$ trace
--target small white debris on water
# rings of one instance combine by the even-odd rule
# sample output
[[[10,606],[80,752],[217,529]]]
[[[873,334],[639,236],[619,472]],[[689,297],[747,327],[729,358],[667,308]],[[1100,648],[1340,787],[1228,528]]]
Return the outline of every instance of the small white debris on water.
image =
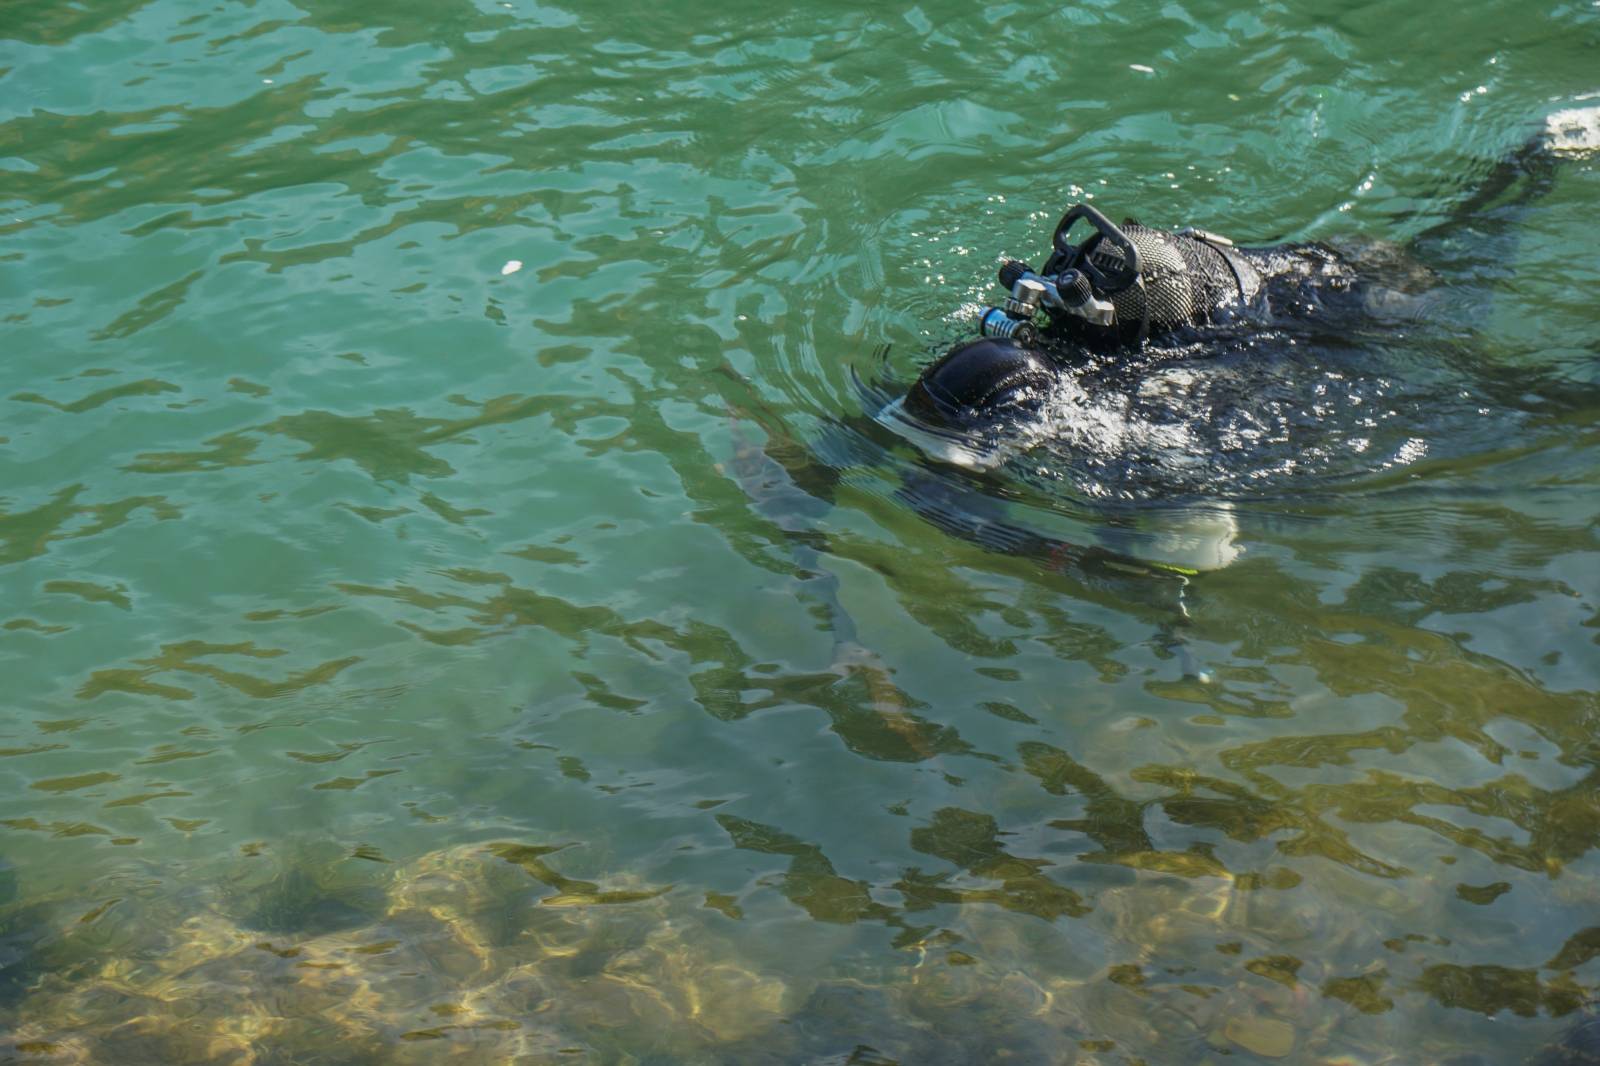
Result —
[[[1141,64],[1130,64],[1130,69],[1143,73],[1153,74],[1155,72],[1153,68],[1149,66]]]
[[[508,276],[521,270],[524,265],[522,261],[512,259],[506,262],[500,272],[502,276]]]
[[[274,83],[273,80],[274,79],[266,78],[261,80],[263,84],[270,85]]]

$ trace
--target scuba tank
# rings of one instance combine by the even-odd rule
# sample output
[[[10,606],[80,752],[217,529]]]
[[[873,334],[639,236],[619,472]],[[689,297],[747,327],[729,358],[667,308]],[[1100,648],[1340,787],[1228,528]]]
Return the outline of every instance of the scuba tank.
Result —
[[[1120,228],[1089,204],[1074,204],[1055,227],[1050,255],[1041,272],[1022,261],[1006,260],[998,277],[1010,294],[1000,305],[985,309],[978,317],[979,339],[958,344],[924,370],[905,398],[904,411],[927,425],[950,427],[1025,414],[1047,399],[1062,360],[1071,361],[1076,350],[1125,351],[1172,331],[1224,322],[1237,310],[1254,309],[1267,303],[1263,270],[1270,266],[1269,253],[1240,251],[1227,239],[1196,228],[1168,232],[1127,221]],[[1080,225],[1087,232],[1074,243]]]
[[[1015,259],[1004,262],[998,276],[1011,295],[1002,306],[989,308],[979,316],[979,331],[982,336],[1013,339],[1026,346],[1037,342],[1041,335],[1077,341],[1097,347],[1141,346],[1152,334],[1213,322],[1226,308],[1250,302],[1261,289],[1261,277],[1248,258],[1226,238],[1193,227],[1174,232],[1150,228],[1128,219],[1121,228],[1089,204],[1074,204],[1055,227],[1051,253],[1041,273]],[[1090,232],[1077,244],[1072,243],[1073,230],[1082,221]],[[1037,321],[1040,310],[1046,316],[1042,331]]]

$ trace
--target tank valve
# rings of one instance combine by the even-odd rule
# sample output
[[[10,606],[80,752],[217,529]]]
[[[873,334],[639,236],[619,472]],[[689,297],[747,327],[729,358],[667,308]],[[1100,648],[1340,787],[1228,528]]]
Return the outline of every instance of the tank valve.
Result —
[[[1062,309],[1097,325],[1104,326],[1114,325],[1116,321],[1114,304],[1096,297],[1090,279],[1080,271],[1070,268],[1059,273],[1054,280],[1054,293]]]
[[[1092,287],[1088,278],[1079,271],[1068,269],[1056,277],[1056,286],[1061,302],[1067,309],[1075,311],[1087,304],[1093,297]]]
[[[1017,277],[1014,282],[1011,293],[1000,307],[987,308],[979,317],[979,331],[982,336],[1010,339],[1024,346],[1037,344],[1038,332],[1032,321],[1040,309],[1047,292],[1047,285],[1032,277]]]
[[[1021,320],[1031,320],[1040,308],[1047,290],[1045,285],[1037,279],[1024,277],[1018,279],[1013,286],[1011,294],[1004,302],[1003,309],[1008,316]]]
[[[991,307],[984,311],[979,317],[979,331],[982,336],[989,337],[1010,339],[1023,346],[1030,347],[1037,344],[1038,335],[1036,327],[1030,322],[1011,317],[999,307]]]

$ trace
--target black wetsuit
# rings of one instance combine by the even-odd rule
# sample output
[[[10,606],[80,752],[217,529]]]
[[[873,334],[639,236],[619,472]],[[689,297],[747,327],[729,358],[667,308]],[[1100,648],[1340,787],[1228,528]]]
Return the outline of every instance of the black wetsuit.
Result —
[[[1022,411],[1047,394],[1062,366],[1080,362],[1086,354],[1181,346],[1200,340],[1282,325],[1286,319],[1346,316],[1362,307],[1361,278],[1355,267],[1332,249],[1319,243],[1242,249],[1213,236],[1160,230],[1129,222],[1121,228],[1143,251],[1140,282],[1110,297],[1117,314],[1112,324],[1100,326],[1055,308],[1047,310],[1048,322],[1036,344],[989,336],[960,344],[924,370],[905,398],[906,411],[933,426],[957,426]],[[1054,277],[1066,265],[1059,251],[1047,262],[1043,273]],[[1091,249],[1087,254],[1098,259],[1116,259]]]
[[[905,412],[931,427],[961,430],[1027,415],[1047,397],[1063,370],[1096,358],[1104,366],[1106,352],[1146,366],[1167,351],[1191,354],[1195,345],[1306,325],[1321,331],[1352,332],[1375,320],[1365,269],[1334,249],[1316,242],[1245,248],[1201,230],[1158,230],[1129,220],[1118,229],[1087,205],[1078,205],[1057,226],[1052,253],[1040,273],[1045,280],[1062,280],[1079,267],[1101,279],[1119,277],[1121,285],[1092,286],[1110,320],[1096,322],[1048,303],[1037,318],[1038,338],[984,337],[959,344],[924,369],[905,397]],[[1478,217],[1489,204],[1532,203],[1552,186],[1560,144],[1560,131],[1552,127],[1505,157],[1452,213],[1450,220],[1418,236],[1410,247],[1423,253],[1478,225]],[[1077,246],[1065,243],[1075,214],[1083,211],[1108,226]],[[1023,264],[1008,264],[1001,272],[1002,283],[1010,289]]]

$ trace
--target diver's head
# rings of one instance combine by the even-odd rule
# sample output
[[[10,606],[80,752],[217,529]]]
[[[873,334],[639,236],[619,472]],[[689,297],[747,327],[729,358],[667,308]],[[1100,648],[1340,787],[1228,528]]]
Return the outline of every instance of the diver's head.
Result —
[[[1012,413],[1020,414],[1038,408],[1055,381],[1055,372],[1048,358],[1035,349],[1023,347],[1012,340],[985,337],[959,344],[922,372],[905,397],[904,408],[908,413],[929,426],[959,428],[985,423]]]

